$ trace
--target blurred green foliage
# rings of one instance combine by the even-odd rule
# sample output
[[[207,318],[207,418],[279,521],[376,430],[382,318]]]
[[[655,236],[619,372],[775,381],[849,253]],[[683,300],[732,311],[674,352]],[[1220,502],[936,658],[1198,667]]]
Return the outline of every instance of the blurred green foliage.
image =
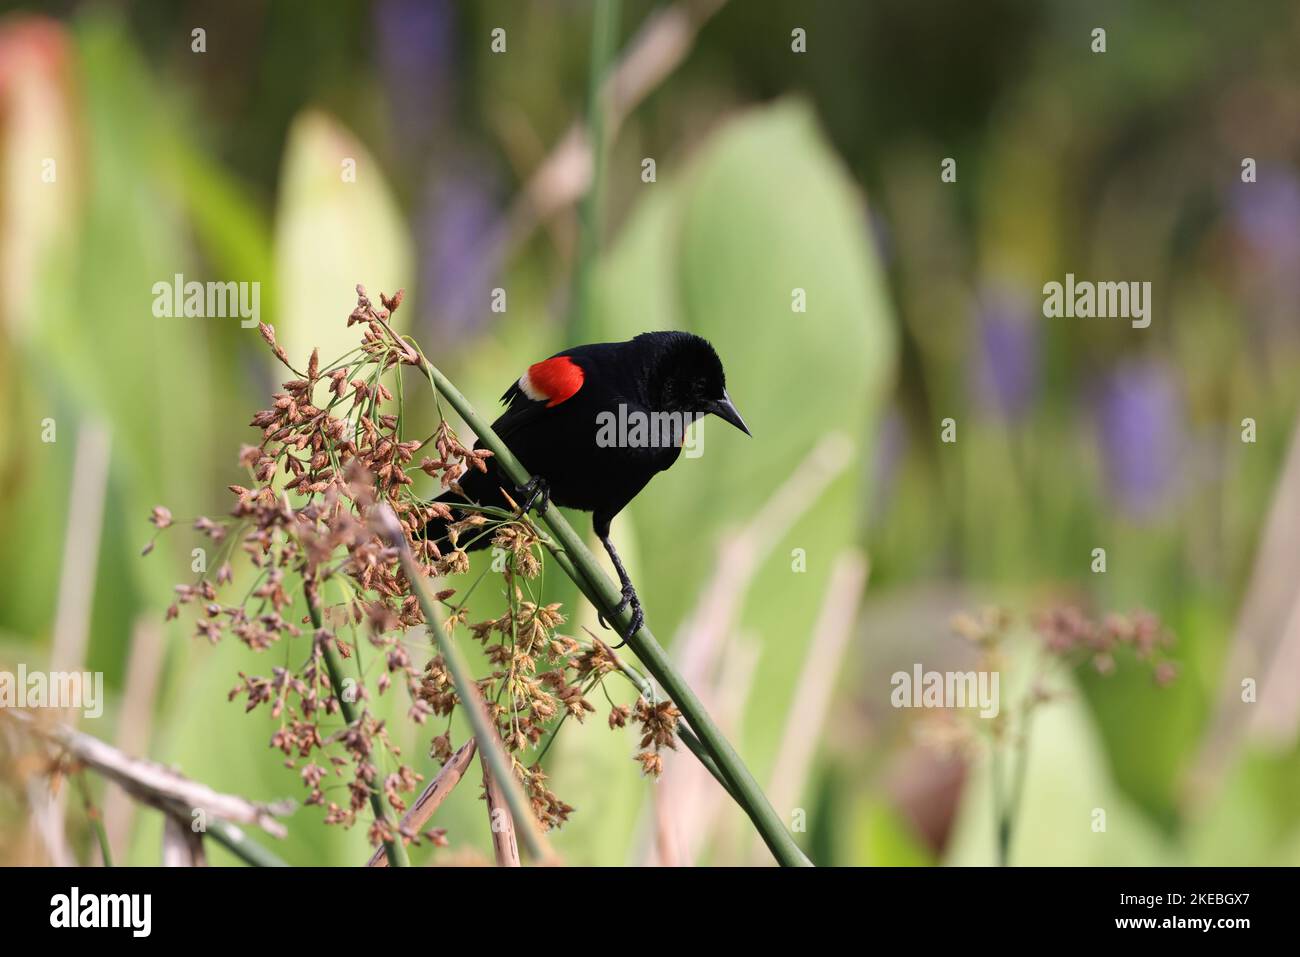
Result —
[[[888,710],[887,660],[962,661],[945,619],[957,607],[1001,602],[1024,616],[1050,602],[1156,610],[1177,635],[1178,681],[1160,690],[1133,667],[1102,677],[1082,668],[1034,727],[1015,863],[1298,863],[1297,742],[1232,738],[1222,773],[1200,794],[1190,775],[1222,716],[1234,632],[1295,421],[1300,344],[1294,313],[1300,257],[1300,133],[1293,127],[1300,20],[1288,2],[1105,4],[732,3],[706,24],[686,61],[628,118],[609,155],[609,222],[596,275],[595,325],[610,339],[653,328],[688,328],[714,341],[755,438],[706,426],[706,454],[661,476],[614,526],[661,639],[677,633],[718,571],[718,543],[757,512],[825,434],[847,435],[850,464],[800,515],[757,567],[723,664],[755,654],[731,734],[761,781],[771,777],[834,558],[862,546],[873,564],[864,616],[836,678],[809,779],[796,788],[809,819],[805,845],[822,864],[986,863],[993,855],[986,767],[977,759],[955,785],[898,778],[913,745],[907,717]],[[563,348],[574,233],[568,212],[506,243],[514,198],[584,107],[589,4],[322,2],[311,7],[248,3],[62,4],[36,33],[22,11],[0,21],[11,72],[0,71],[0,97],[53,106],[3,113],[4,201],[0,203],[0,380],[9,414],[0,418],[0,664],[48,656],[64,550],[74,452],[79,431],[99,421],[112,437],[110,472],[86,666],[105,673],[113,702],[87,730],[114,739],[132,632],[162,618],[174,582],[190,580],[192,535],[177,527],[143,560],[149,508],[163,502],[181,519],[223,512],[249,419],[282,375],[238,319],[154,319],[151,287],[172,277],[261,282],[261,310],[296,360],[346,351],[353,284],[411,293],[400,318],[483,411],[529,363]],[[148,753],[217,788],[263,800],[302,792],[267,744],[273,726],[224,700],[239,671],[264,672],[280,654],[196,643],[185,620],[167,625]],[[566,732],[548,758],[556,791],[579,809],[555,845],[572,862],[614,864],[644,859],[653,793],[631,762],[634,742],[596,719]],[[1042,320],[1040,284],[1065,275],[1154,281],[1153,326]],[[355,864],[368,855],[364,832],[322,827],[318,809],[300,809],[277,851],[294,864]],[[489,849],[475,771],[437,814],[456,848]],[[426,776],[429,728],[411,728],[397,690],[376,705]],[[708,861],[750,860],[738,811],[724,809]],[[138,816],[126,861],[156,861],[161,829],[147,811]],[[61,141],[58,191],[39,185],[27,164]],[[567,584],[548,571],[547,588],[581,624],[596,625]],[[909,795],[925,785],[952,799],[929,825]],[[413,433],[436,421],[428,390],[410,390]],[[624,40],[657,8],[625,3]],[[503,24],[511,40],[506,58],[488,53],[488,31]],[[1239,182],[1243,156],[1259,160],[1257,193]],[[18,809],[0,811],[0,835],[24,828]],[[790,53],[791,26],[808,29],[809,53]],[[957,418],[959,442],[939,443],[940,420]],[[1089,51],[1089,30],[1106,25],[1108,52]],[[1256,445],[1238,441],[1244,416],[1259,423]],[[1109,552],[1105,576],[1088,570],[1098,544]],[[207,53],[189,51],[193,26],[207,29]],[[957,158],[957,182],[939,182],[942,158]],[[490,289],[508,290],[507,312],[490,311]],[[657,158],[658,182],[640,181],[644,156]],[[1094,808],[1108,810],[1104,835],[1088,826]],[[45,418],[57,421],[58,441],[39,440]],[[792,289],[806,290],[807,312],[791,311]],[[805,549],[807,572],[792,572],[792,550]],[[90,843],[73,811],[79,850]]]

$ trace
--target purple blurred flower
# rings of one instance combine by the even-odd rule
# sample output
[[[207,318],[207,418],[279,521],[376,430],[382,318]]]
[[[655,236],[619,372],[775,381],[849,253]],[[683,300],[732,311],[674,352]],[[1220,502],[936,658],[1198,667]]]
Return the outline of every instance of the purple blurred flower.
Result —
[[[1157,510],[1163,501],[1176,493],[1185,444],[1185,425],[1182,398],[1175,378],[1167,364],[1154,360],[1136,360],[1119,365],[1101,384],[1096,403],[1100,447],[1109,489],[1124,510],[1136,516],[1149,516]]]
[[[454,14],[450,0],[379,0],[374,7],[375,34],[379,50],[377,57],[398,136],[404,147],[417,151],[426,145],[432,132],[446,123],[453,95],[452,84],[455,73],[453,58]]]
[[[1270,263],[1285,264],[1291,270],[1300,259],[1300,184],[1289,170],[1275,167],[1260,167],[1257,171],[1257,183],[1234,182],[1229,200],[1233,226],[1252,248],[1253,252]]]
[[[888,409],[879,424],[875,442],[870,473],[871,477],[871,498],[867,519],[869,528],[874,529],[882,522],[892,500],[897,478],[907,451],[909,442],[905,419],[896,403]]]
[[[975,361],[975,378],[979,399],[987,406],[991,406],[1007,420],[1014,421],[1024,417],[1037,394],[1039,382],[1039,329],[1033,302],[1022,290],[1004,285],[988,285],[980,292],[976,317],[978,345]]]
[[[1264,349],[1271,340],[1295,338],[1294,304],[1300,294],[1300,184],[1290,170],[1281,167],[1261,166],[1255,183],[1235,182],[1227,192],[1228,220],[1240,241],[1238,261],[1239,272],[1237,297],[1253,332],[1262,335]]]
[[[497,201],[492,178],[480,168],[464,164],[436,175],[421,217],[421,288],[428,328],[435,343],[445,345],[462,341],[483,325],[489,317],[490,292],[501,265],[504,238],[503,213]]]

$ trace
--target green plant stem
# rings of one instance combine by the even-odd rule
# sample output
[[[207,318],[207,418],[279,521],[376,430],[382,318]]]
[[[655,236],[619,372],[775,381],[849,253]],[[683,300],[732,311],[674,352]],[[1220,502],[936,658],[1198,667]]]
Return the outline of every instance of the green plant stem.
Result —
[[[730,783],[719,768],[708,751],[690,727],[679,725],[677,734],[679,738],[732,799],[740,803]],[[580,575],[567,553],[554,548],[550,553],[566,574],[578,587],[595,608],[602,604],[595,596],[593,586]],[[632,683],[646,700],[653,702],[656,696],[652,685],[642,674],[624,663],[614,654],[621,673]]]
[[[207,824],[206,835],[214,840],[249,865],[259,867],[285,867],[289,866],[285,861],[250,838],[237,826],[221,819],[212,819]]]
[[[101,814],[94,802],[84,769],[76,774],[76,778],[83,803],[85,813],[99,845],[103,862],[105,867],[113,867],[111,851]]]
[[[572,341],[587,341],[595,337],[592,320],[592,279],[600,245],[603,215],[606,156],[606,123],[607,105],[603,94],[604,82],[615,52],[621,16],[621,0],[596,0],[593,20],[588,73],[587,132],[591,166],[591,180],[580,204],[579,215],[580,230],[575,270],[573,319],[570,328]]]
[[[1023,727],[1020,739],[1017,743],[1017,750],[1013,773],[1011,797],[1009,807],[1010,817],[1014,821],[1018,816],[1026,778],[1027,764],[1032,716],[1032,709],[1024,710]]]
[[[1029,740],[1033,711],[1033,705],[1026,705],[1023,711],[1022,730],[1015,747],[1010,794],[1003,807],[998,826],[1000,864],[1004,866],[1009,862],[1009,853],[1014,826],[1018,818],[1026,777]]]
[[[1007,866],[1009,854],[1010,834],[1010,823],[1007,804],[1005,798],[1002,777],[1002,742],[994,742],[991,754],[991,766],[990,770],[993,798],[997,866],[1003,867]]]
[[[728,792],[747,814],[775,859],[784,866],[812,866],[786,829],[752,775],[645,624],[626,642],[675,704],[707,750],[723,780],[730,785]],[[630,624],[630,609],[614,612],[622,594],[601,569],[589,548],[554,506],[540,518],[561,551],[571,560],[560,565],[619,632]],[[492,451],[502,472],[519,487],[525,485],[531,477],[491,428],[456,387],[421,354],[420,362],[433,387],[450,403],[488,449]]]
[[[331,642],[325,640],[323,644],[323,653],[333,692],[347,725],[355,724],[358,717],[352,703],[343,697],[344,677],[343,668],[337,650]],[[390,866],[395,867],[409,866],[409,859],[400,835],[387,817],[380,794],[371,788],[369,798],[376,820],[382,823],[386,832],[394,836],[383,841]],[[314,627],[318,631],[323,627],[318,595],[313,587],[307,587],[305,591],[309,613]]]
[[[457,646],[437,623],[438,619],[432,602],[423,586],[423,577],[413,560],[404,536],[390,512],[392,530],[385,535],[398,550],[404,572],[420,605],[429,629],[434,635],[440,651],[451,673],[456,691],[466,711],[477,742],[480,759],[486,761],[494,780],[503,790],[518,833],[529,853],[538,861],[551,857],[549,848],[542,837],[531,808],[514,772],[512,762],[503,749],[495,726],[487,712],[469,666]]]

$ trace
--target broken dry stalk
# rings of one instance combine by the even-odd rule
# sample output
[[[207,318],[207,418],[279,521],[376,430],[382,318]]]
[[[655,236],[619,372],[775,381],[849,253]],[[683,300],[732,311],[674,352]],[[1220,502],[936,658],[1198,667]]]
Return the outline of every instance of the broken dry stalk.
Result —
[[[282,866],[283,862],[245,834],[236,824],[255,825],[275,837],[285,837],[286,829],[276,818],[292,812],[295,802],[256,803],[237,796],[218,792],[169,768],[141,758],[134,757],[93,736],[61,724],[42,724],[33,716],[19,709],[4,709],[0,714],[24,732],[69,755],[79,764],[116,784],[134,800],[186,822],[186,831],[196,810],[202,810],[206,817],[206,833],[248,863],[257,866]]]
[[[444,629],[438,626],[433,604],[423,584],[423,578],[411,554],[409,544],[397,518],[386,504],[380,504],[371,512],[375,529],[398,553],[403,570],[450,672],[456,692],[464,706],[480,750],[480,757],[491,769],[504,790],[506,801],[521,831],[525,846],[535,860],[545,860],[551,858],[551,852],[513,770],[513,760],[502,747],[494,724],[463,655]]]
[[[488,764],[480,755],[480,763],[482,770],[483,783],[496,862],[497,866],[510,867],[520,867],[520,861],[514,824],[502,787],[493,777]]]
[[[476,751],[476,741],[472,738],[455,752],[402,818],[398,829],[404,832],[415,833],[421,830],[444,800],[462,779]],[[387,867],[387,859],[383,848],[377,848],[368,862],[369,867]]]

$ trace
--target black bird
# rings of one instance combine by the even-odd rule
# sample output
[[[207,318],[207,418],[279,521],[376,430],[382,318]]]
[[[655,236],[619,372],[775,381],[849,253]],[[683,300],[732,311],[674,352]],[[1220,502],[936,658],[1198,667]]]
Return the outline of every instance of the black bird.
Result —
[[[690,333],[667,331],[643,333],[628,341],[579,345],[532,365],[501,397],[508,407],[492,428],[533,477],[529,485],[518,489],[496,469],[494,459],[488,459],[486,473],[471,469],[458,479],[465,498],[479,505],[507,505],[503,489],[521,497],[524,512],[536,503],[543,514],[549,502],[593,513],[593,528],[617,569],[623,591],[617,612],[631,605],[633,614],[624,640],[639,630],[645,619],[637,593],[609,537],[611,521],[655,476],[678,459],[687,425],[710,412],[750,435],[748,428],[728,395],[722,363],[709,341]],[[426,535],[442,546],[448,522],[436,518],[426,525]],[[451,506],[462,499],[450,491],[438,499]],[[480,535],[469,549],[486,548],[489,539]]]

